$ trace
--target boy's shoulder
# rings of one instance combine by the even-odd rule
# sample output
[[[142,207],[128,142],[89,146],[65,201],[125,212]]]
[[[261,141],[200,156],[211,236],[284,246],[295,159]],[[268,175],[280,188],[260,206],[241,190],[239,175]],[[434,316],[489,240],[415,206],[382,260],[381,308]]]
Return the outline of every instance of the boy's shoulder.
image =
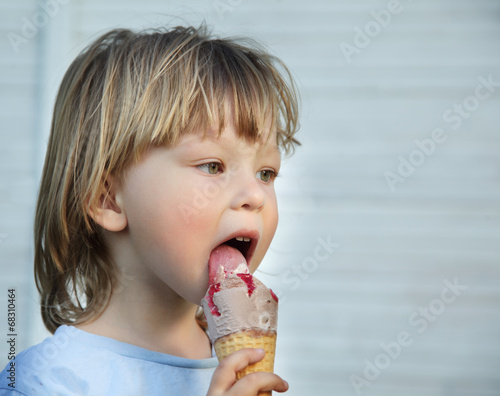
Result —
[[[78,336],[78,329],[68,326],[61,326],[53,336],[47,338],[39,344],[33,346],[18,354],[14,359],[9,362],[1,374],[0,381],[0,396],[7,390],[14,391],[21,395],[46,394],[83,394],[85,386],[76,374],[85,362],[85,354],[81,353],[83,346],[78,342],[74,342],[74,338]],[[64,393],[64,387],[71,381],[76,393]]]
[[[217,365],[217,359],[193,360],[185,359],[150,351],[105,337],[97,336],[69,326],[61,326],[52,337],[22,352],[12,361],[15,365],[14,382],[15,388],[8,385],[12,383],[12,369],[10,364],[2,371],[0,381],[0,395],[13,395],[9,391],[15,391],[22,395],[80,395],[84,394],[101,395],[164,394],[165,390],[170,389],[173,382],[180,380],[181,386],[189,386],[189,382],[199,383],[201,394],[206,394],[213,371]]]

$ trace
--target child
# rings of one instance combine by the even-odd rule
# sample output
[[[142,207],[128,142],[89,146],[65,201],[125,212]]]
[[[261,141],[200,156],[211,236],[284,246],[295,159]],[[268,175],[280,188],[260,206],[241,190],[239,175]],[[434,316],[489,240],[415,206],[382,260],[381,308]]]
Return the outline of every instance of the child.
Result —
[[[56,101],[50,139],[41,183],[35,222],[35,278],[41,297],[43,322],[54,335],[18,355],[1,374],[0,394],[49,395],[254,395],[263,390],[286,391],[289,385],[274,373],[254,373],[235,383],[235,372],[263,358],[262,350],[247,349],[234,353],[218,365],[207,336],[195,314],[207,288],[209,255],[216,246],[238,237],[251,272],[257,269],[273,238],[278,218],[273,182],[280,168],[280,152],[290,153],[298,142],[293,138],[298,128],[296,91],[289,72],[281,62],[255,45],[244,45],[233,40],[212,38],[204,25],[198,29],[178,27],[168,31],[134,33],[127,30],[114,30],[98,39],[77,57],[64,77]],[[15,364],[15,375],[6,370]]]

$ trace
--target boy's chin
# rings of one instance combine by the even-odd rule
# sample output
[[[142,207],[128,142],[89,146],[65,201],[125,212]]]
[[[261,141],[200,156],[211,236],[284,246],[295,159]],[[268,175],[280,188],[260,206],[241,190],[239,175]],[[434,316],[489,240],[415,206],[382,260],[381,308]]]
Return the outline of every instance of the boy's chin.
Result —
[[[196,291],[191,294],[184,297],[183,297],[187,302],[200,307],[202,299],[205,297],[208,289],[208,285],[207,287],[201,287]]]

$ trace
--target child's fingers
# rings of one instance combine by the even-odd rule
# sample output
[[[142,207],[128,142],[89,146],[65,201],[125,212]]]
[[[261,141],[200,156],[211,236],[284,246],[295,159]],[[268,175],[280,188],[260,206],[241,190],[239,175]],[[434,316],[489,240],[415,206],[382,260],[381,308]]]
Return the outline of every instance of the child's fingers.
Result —
[[[287,382],[275,374],[266,372],[256,372],[247,375],[239,380],[231,389],[231,395],[246,396],[254,396],[260,391],[269,391],[286,392],[289,387]]]
[[[249,374],[236,382],[236,373],[245,368],[250,364],[255,363],[263,359],[265,352],[261,349],[251,349],[247,348],[236,352],[223,359],[214,373],[208,394],[208,396],[255,396],[260,391],[269,391],[274,390],[278,392],[284,392],[288,390],[288,384],[278,376],[272,373],[261,372]]]
[[[250,364],[255,363],[263,359],[265,354],[264,350],[260,349],[245,348],[230,355],[222,360],[214,373],[209,390],[209,395],[212,395],[211,391],[226,391],[232,387],[236,381],[236,373],[245,368]],[[215,395],[220,393],[212,393]]]

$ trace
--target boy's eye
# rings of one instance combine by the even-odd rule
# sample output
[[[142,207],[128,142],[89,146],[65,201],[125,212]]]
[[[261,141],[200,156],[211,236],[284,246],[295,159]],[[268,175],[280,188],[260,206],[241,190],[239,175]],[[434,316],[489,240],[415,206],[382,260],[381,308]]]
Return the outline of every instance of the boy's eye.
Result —
[[[262,181],[265,182],[267,182],[271,181],[277,176],[275,171],[269,170],[262,170],[257,173],[258,178]]]
[[[217,174],[221,172],[222,170],[222,166],[220,163],[216,162],[209,162],[211,163],[202,164],[198,166],[199,169],[207,173],[212,174]]]

